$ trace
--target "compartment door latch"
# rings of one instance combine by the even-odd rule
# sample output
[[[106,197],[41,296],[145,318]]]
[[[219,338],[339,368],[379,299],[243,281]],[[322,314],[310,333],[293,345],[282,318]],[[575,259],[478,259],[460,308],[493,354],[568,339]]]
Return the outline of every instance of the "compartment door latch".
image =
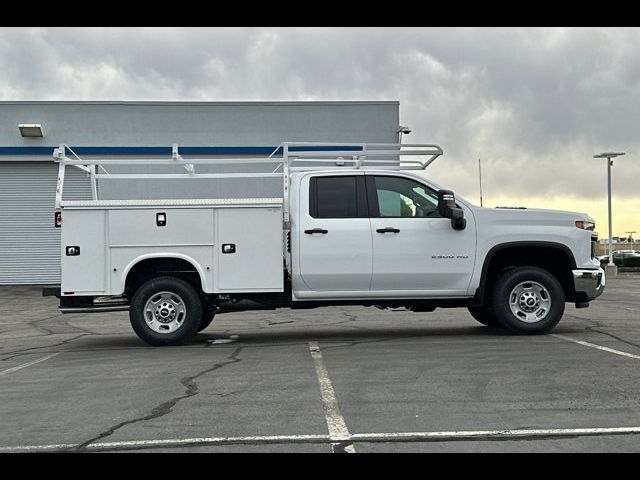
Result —
[[[162,212],[156,214],[156,224],[158,227],[162,227],[166,226],[167,220],[166,213]]]
[[[222,247],[222,253],[225,254],[235,254],[236,252],[236,245],[234,244],[223,244]]]

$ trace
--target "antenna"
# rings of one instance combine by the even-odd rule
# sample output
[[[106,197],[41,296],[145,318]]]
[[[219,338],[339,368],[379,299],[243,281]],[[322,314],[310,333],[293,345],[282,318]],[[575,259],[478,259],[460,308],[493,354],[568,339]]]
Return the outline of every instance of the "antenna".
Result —
[[[479,157],[478,161],[479,169],[479,177],[480,197],[480,206],[483,207],[483,199],[482,180],[482,173],[481,160]]]

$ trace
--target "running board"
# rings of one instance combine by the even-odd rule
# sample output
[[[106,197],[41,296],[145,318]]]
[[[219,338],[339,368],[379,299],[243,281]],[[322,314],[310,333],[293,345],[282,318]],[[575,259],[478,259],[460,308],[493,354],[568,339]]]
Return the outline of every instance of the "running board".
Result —
[[[62,314],[85,313],[100,313],[123,312],[129,310],[129,305],[112,305],[114,306],[73,307],[59,308],[59,310]]]
[[[60,297],[59,311],[64,314],[71,313],[103,313],[129,311],[129,306],[128,299],[124,296],[119,296],[115,297]]]

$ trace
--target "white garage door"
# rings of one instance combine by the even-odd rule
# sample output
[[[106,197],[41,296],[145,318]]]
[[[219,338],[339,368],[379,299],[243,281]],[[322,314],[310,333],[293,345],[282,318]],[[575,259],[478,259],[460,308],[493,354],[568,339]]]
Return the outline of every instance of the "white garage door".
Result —
[[[0,285],[41,284],[60,284],[60,229],[54,228],[54,209],[57,174],[57,165],[52,162],[0,162]],[[80,169],[68,168],[65,178],[64,199],[90,199],[92,194],[87,176]]]

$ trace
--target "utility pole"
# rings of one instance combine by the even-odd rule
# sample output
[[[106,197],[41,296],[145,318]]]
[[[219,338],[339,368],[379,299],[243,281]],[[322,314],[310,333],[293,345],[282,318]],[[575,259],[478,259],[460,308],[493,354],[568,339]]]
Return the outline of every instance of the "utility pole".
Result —
[[[480,206],[483,207],[483,198],[482,179],[482,173],[481,160],[479,157],[478,161],[479,169],[479,176],[480,196]]]
[[[612,222],[612,202],[611,179],[611,168],[613,165],[613,159],[619,156],[625,155],[624,151],[620,153],[609,152],[595,155],[594,158],[606,158],[607,160],[608,195],[608,204],[609,236],[609,261],[608,266],[612,275],[617,275],[617,270],[613,261],[613,255]]]

